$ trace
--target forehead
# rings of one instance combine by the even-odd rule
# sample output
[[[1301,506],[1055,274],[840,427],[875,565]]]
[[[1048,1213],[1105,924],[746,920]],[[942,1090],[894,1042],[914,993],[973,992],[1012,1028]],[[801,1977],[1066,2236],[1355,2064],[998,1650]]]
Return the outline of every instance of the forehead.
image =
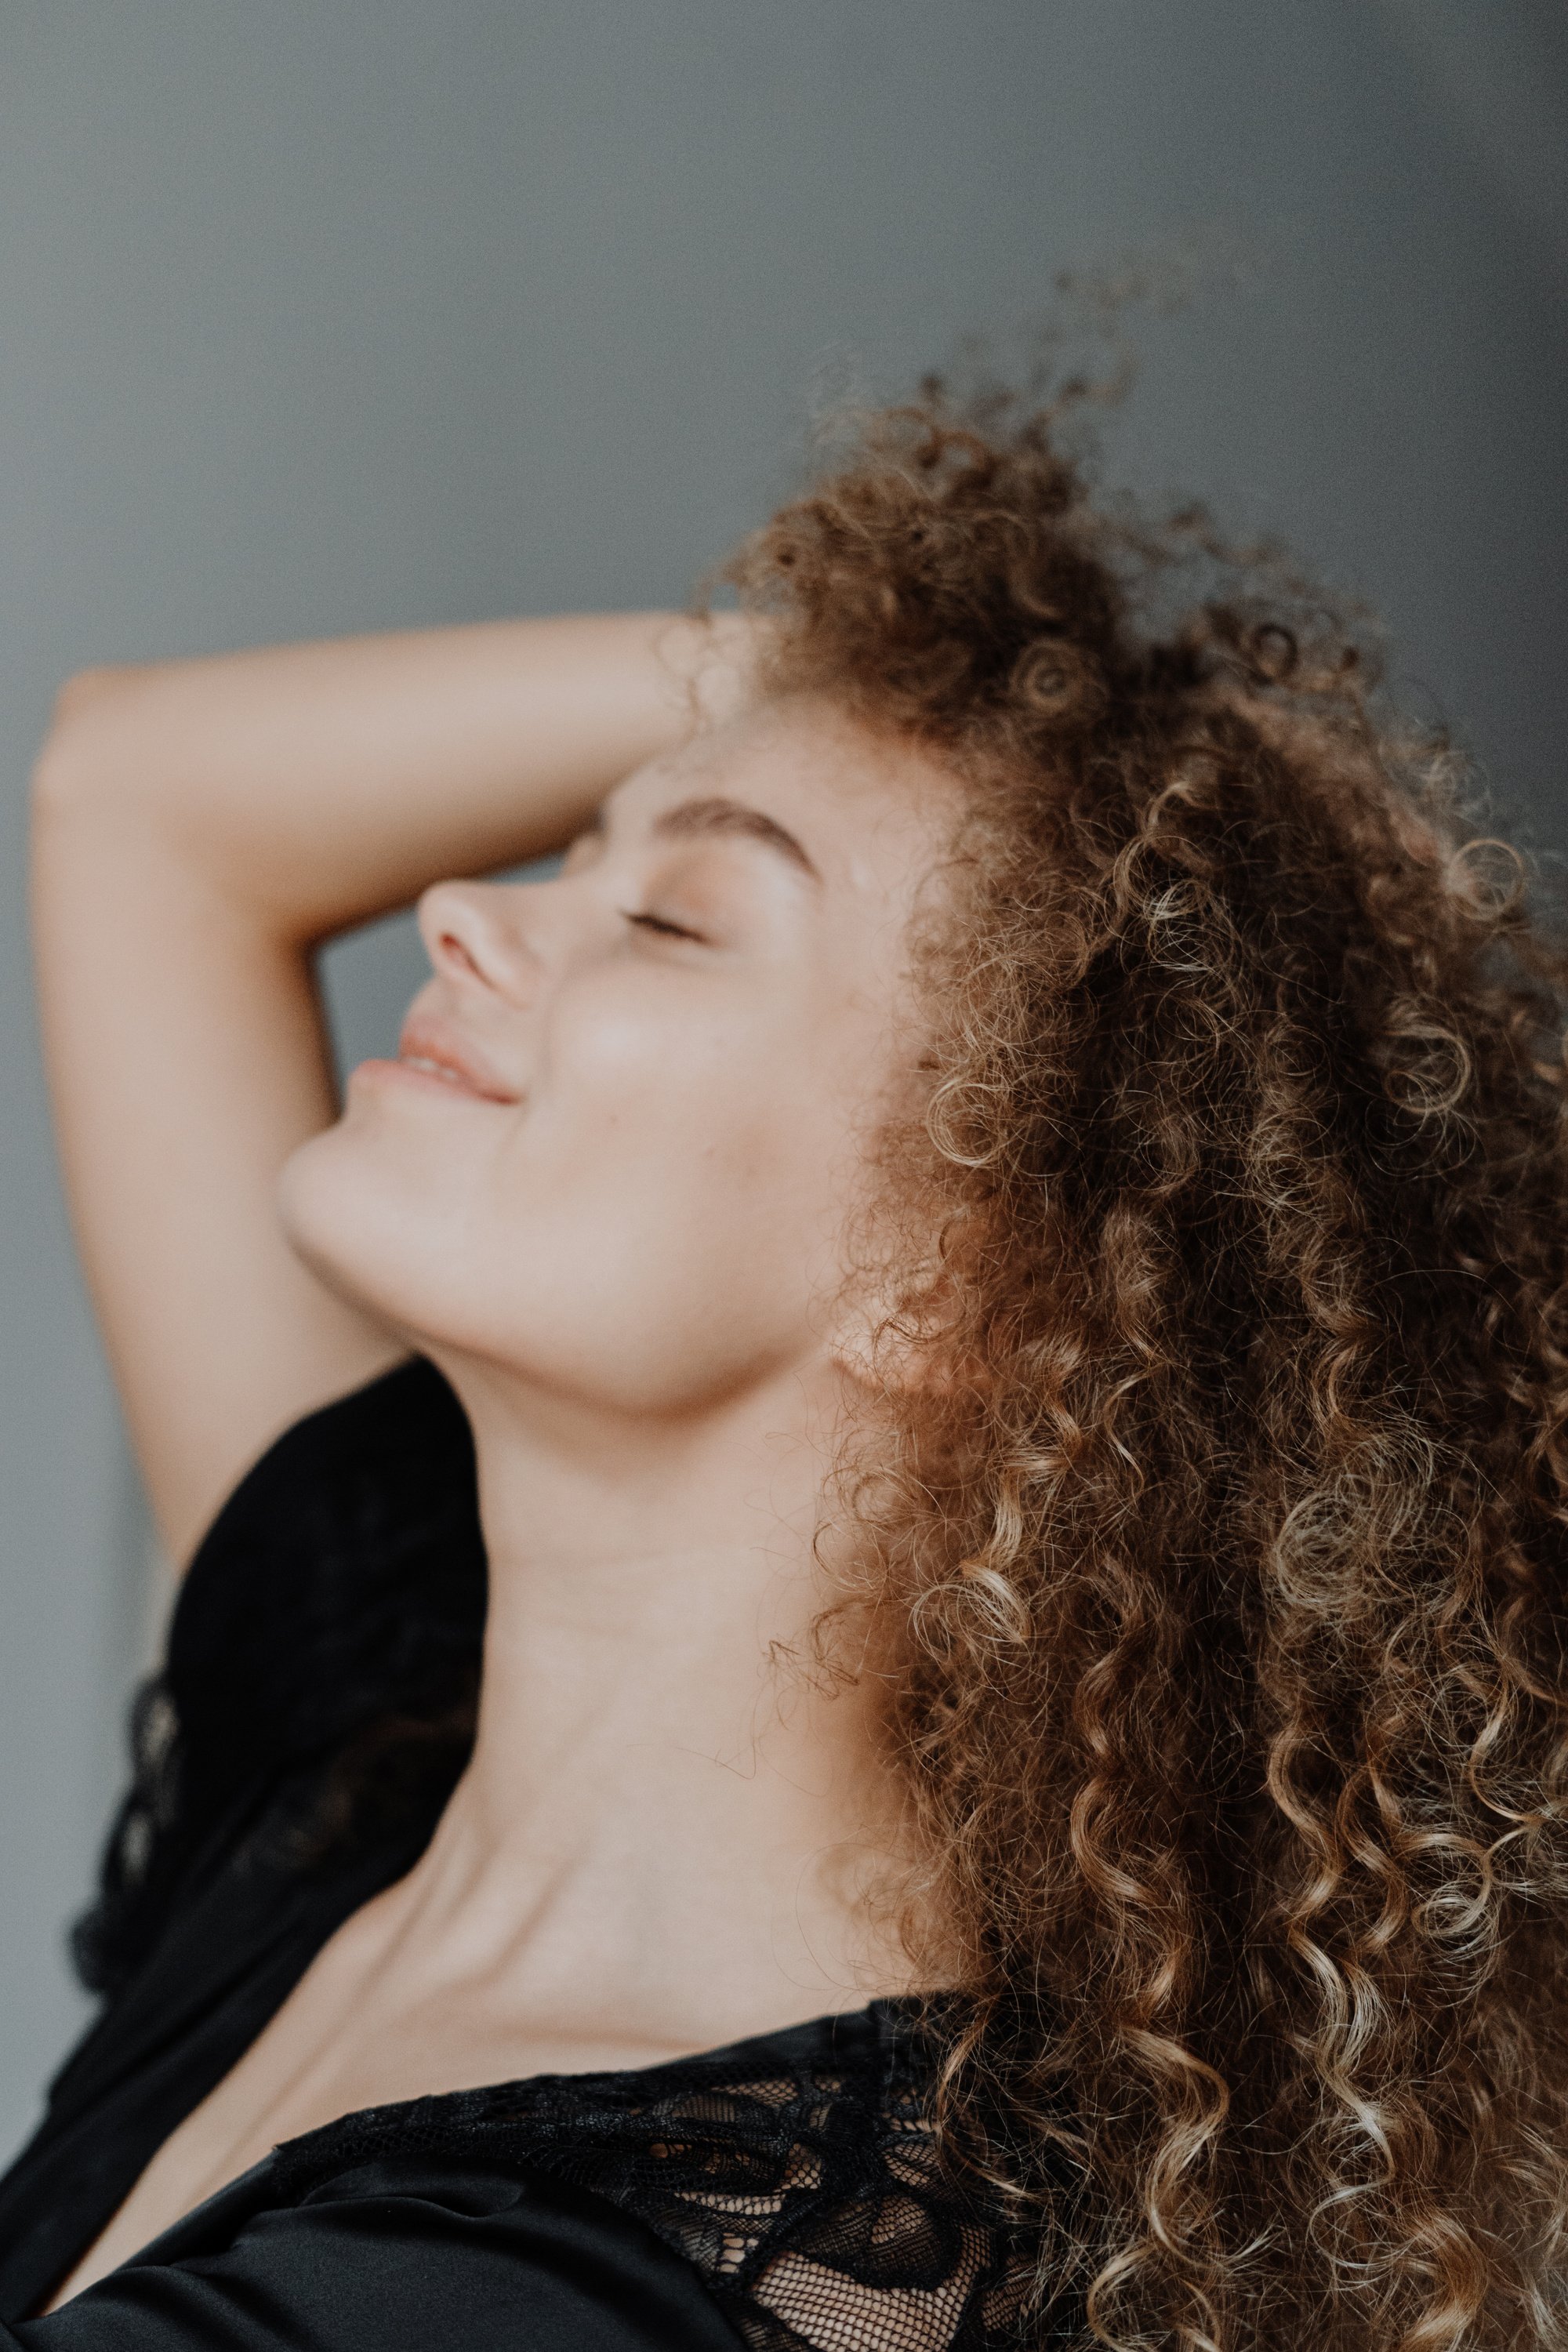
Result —
[[[650,833],[667,813],[696,799],[721,796],[777,821],[798,838],[824,879],[862,883],[904,876],[913,866],[928,866],[952,828],[959,789],[952,776],[917,747],[877,737],[830,709],[801,699],[766,705],[705,730],[687,744],[635,772],[608,798],[605,815],[615,832]]]

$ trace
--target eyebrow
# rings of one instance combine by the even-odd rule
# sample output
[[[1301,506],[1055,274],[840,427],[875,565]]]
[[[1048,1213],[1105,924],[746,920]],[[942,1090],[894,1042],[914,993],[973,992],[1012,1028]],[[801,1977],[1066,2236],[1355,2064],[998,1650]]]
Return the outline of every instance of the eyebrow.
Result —
[[[735,837],[753,840],[779,854],[816,882],[821,882],[820,872],[795,835],[761,810],[722,796],[690,799],[664,812],[653,821],[652,834],[663,839],[687,839],[709,837]]]

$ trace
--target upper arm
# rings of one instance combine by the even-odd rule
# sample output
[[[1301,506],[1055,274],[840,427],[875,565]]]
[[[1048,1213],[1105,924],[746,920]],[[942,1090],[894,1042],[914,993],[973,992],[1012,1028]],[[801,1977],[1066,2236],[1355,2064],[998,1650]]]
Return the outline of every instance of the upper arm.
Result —
[[[329,1294],[287,1247],[274,1209],[275,1181],[288,1153],[336,1115],[331,1060],[307,942],[282,937],[187,854],[133,769],[148,753],[128,734],[125,773],[116,772],[114,727],[103,723],[116,698],[137,693],[136,673],[90,673],[66,689],[35,794],[34,928],[43,1038],[64,1172],[83,1264],[158,1523],[173,1556],[184,1559],[237,1473],[290,1420],[395,1360],[401,1348],[370,1321]]]

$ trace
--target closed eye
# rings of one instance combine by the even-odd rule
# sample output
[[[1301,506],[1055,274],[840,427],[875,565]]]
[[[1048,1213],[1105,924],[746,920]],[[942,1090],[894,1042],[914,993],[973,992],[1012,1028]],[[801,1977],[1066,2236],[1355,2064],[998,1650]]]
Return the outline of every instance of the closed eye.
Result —
[[[646,929],[658,935],[697,940],[700,940],[700,934],[689,929],[650,912],[638,912],[627,911],[624,918],[630,925]]]

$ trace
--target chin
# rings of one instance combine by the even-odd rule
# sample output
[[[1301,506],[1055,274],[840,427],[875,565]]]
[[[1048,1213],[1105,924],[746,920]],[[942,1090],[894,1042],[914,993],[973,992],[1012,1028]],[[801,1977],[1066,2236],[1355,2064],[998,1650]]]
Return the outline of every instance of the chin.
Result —
[[[404,1318],[391,1292],[398,1286],[387,1278],[408,1254],[398,1246],[401,1220],[384,1198],[356,1139],[339,1125],[310,1139],[292,1153],[280,1171],[276,1196],[280,1225],[293,1251],[330,1290],[351,1305],[401,1331]]]
[[[706,1411],[742,1394],[771,1369],[815,1356],[816,1315],[790,1284],[759,1280],[755,1252],[745,1264],[689,1231],[639,1230],[633,1207],[539,1204],[509,1225],[484,1192],[455,1170],[356,1130],[351,1121],[325,1131],[299,1148],[284,1165],[277,1193],[281,1225],[296,1254],[333,1294],[411,1347],[441,1360],[465,1358],[512,1374],[530,1390],[627,1418]]]
[[[405,1343],[421,1350],[445,1348],[488,1356],[496,1355],[494,1282],[479,1281],[465,1262],[460,1238],[465,1223],[464,1201],[443,1196],[399,1155],[389,1154],[342,1122],[302,1144],[283,1165],[276,1193],[280,1225],[294,1253],[331,1293]]]

